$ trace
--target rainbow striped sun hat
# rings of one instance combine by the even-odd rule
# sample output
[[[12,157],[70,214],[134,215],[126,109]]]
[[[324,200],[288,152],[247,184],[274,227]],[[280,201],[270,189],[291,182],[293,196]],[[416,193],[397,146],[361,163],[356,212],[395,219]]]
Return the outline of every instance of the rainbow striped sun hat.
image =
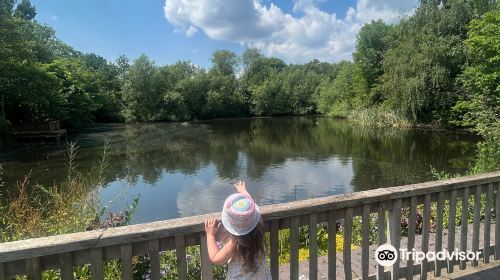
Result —
[[[257,225],[260,219],[260,214],[258,206],[255,203],[252,198],[247,195],[239,193],[236,193],[229,196],[225,201],[222,212],[222,223],[226,229],[232,234],[236,236],[241,236],[250,233]]]

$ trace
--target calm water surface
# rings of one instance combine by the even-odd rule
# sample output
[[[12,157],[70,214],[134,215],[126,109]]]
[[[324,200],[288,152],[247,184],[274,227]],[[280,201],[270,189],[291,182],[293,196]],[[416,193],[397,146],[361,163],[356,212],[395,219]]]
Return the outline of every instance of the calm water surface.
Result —
[[[473,160],[476,137],[467,134],[451,132],[360,127],[338,119],[322,117],[282,117],[276,118],[221,120],[185,124],[169,123],[122,125],[95,129],[88,133],[73,137],[80,147],[77,155],[78,171],[84,174],[92,174],[98,164],[104,140],[110,139],[110,153],[105,184],[100,190],[102,204],[115,212],[125,207],[136,197],[140,195],[140,201],[134,219],[135,223],[189,216],[219,211],[226,196],[234,191],[232,184],[239,179],[246,180],[249,191],[260,205],[269,204],[427,181],[432,179],[430,172],[431,166],[441,171],[456,173],[464,171]],[[7,186],[13,186],[15,181],[31,171],[33,182],[47,185],[63,180],[67,173],[65,146],[37,145],[17,147],[15,151],[2,154],[0,160],[4,166],[4,180]]]

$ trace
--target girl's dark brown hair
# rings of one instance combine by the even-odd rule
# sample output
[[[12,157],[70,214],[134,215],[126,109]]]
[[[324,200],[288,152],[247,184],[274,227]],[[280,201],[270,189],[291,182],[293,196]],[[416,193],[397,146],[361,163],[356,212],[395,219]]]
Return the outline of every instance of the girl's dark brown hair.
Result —
[[[257,271],[259,263],[258,261],[264,253],[265,248],[264,229],[264,225],[262,219],[260,219],[256,227],[249,233],[245,235],[239,236],[230,236],[235,242],[235,247],[234,252],[235,256],[239,258],[243,265],[243,268],[248,272],[253,272]]]

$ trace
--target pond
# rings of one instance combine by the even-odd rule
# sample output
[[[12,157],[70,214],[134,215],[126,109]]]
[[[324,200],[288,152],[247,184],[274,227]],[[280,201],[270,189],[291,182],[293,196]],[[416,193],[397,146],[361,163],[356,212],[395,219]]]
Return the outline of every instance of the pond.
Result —
[[[427,181],[432,180],[431,167],[450,173],[464,172],[473,161],[475,145],[479,138],[465,133],[416,129],[396,129],[361,127],[340,119],[317,116],[303,116],[203,121],[204,122],[114,125],[95,128],[86,133],[74,136],[69,140],[78,142],[79,147],[76,159],[78,171],[84,174],[91,174],[96,172],[105,139],[109,139],[109,164],[105,171],[105,184],[100,190],[101,204],[116,212],[129,205],[132,200],[140,195],[139,203],[133,222],[138,223],[182,217],[220,211],[224,199],[234,191],[233,183],[239,179],[247,181],[247,186],[257,203],[263,205]],[[24,145],[1,155],[0,160],[4,167],[5,186],[12,186],[26,174],[31,172],[32,182],[48,185],[65,179],[67,172],[66,146],[42,145]]]

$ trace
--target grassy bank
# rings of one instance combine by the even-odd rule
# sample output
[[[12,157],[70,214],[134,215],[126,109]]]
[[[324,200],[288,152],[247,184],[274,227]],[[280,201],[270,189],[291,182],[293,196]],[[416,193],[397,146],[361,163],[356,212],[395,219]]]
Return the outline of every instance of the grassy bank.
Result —
[[[26,175],[17,182],[13,193],[2,193],[2,203],[0,207],[0,242],[5,242],[84,231],[102,228],[113,227],[129,224],[139,201],[137,198],[121,212],[117,213],[106,212],[106,208],[100,206],[99,195],[99,190],[104,180],[103,175],[108,163],[108,141],[102,147],[102,157],[91,176],[85,177],[79,173],[75,162],[78,147],[74,143],[69,145],[67,153],[68,161],[67,177],[62,183],[49,186],[44,186],[37,184],[32,184],[30,174]],[[120,269],[118,261],[106,262],[105,269],[106,279],[116,279],[120,277]],[[91,279],[89,265],[74,268],[75,279]],[[43,272],[43,279],[60,279],[60,274],[58,270]],[[0,185],[5,189],[14,189],[6,187],[2,180],[3,170],[0,165]]]

